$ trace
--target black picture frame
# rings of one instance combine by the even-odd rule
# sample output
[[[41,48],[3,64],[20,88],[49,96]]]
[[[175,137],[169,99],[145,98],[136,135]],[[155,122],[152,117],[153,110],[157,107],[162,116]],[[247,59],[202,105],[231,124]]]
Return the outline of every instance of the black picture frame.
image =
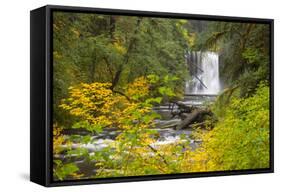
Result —
[[[206,15],[187,14],[179,13],[156,12],[129,10],[106,9],[96,8],[47,5],[46,6],[30,11],[30,66],[30,115],[30,180],[38,184],[49,187],[71,185],[94,184],[103,183],[126,182],[152,180],[173,179],[218,176],[239,175],[245,174],[274,173],[274,120],[274,76],[274,19],[247,18],[243,17],[233,17]],[[77,12],[83,12],[133,16],[192,19],[197,20],[223,21],[255,23],[270,24],[270,168],[250,170],[228,171],[203,172],[197,173],[171,174],[163,175],[141,176],[122,177],[84,180],[56,182],[52,178],[52,165],[51,161],[52,157],[52,93],[52,74],[52,45],[53,47],[52,38],[52,11]]]

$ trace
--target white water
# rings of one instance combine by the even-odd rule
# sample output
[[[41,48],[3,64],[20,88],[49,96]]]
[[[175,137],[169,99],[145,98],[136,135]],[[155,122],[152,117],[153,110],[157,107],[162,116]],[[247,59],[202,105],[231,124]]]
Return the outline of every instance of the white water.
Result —
[[[187,54],[187,61],[190,67],[191,75],[192,75],[192,79],[186,83],[186,93],[189,94],[218,94],[220,90],[219,69],[219,58],[218,53],[212,52],[191,52]]]

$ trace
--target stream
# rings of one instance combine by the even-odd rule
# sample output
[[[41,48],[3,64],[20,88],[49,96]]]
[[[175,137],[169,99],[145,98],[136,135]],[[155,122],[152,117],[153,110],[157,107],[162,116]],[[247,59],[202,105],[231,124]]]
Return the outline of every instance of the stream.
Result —
[[[213,102],[220,90],[218,59],[218,54],[213,52],[191,52],[186,55],[186,59],[190,66],[189,66],[192,79],[186,82],[186,94],[181,103],[187,106],[196,106],[197,108],[204,107],[205,103]],[[159,136],[156,142],[151,145],[154,147],[161,145],[165,145],[180,142],[182,133],[189,139],[191,148],[196,148],[198,141],[193,140],[191,136],[193,130],[189,128],[179,130],[174,128],[184,120],[177,115],[172,115],[180,110],[178,106],[168,102],[167,104],[155,107],[153,110],[161,115],[161,119],[155,120],[157,132]],[[92,142],[87,144],[73,143],[71,148],[84,148],[88,150],[90,154],[100,150],[108,146],[110,143],[115,142],[115,139],[120,132],[119,130],[113,129],[105,129],[103,132],[97,135],[91,135]],[[84,174],[89,176],[94,174],[95,170],[89,167],[89,164],[84,162],[84,160],[79,158],[75,160],[76,163]],[[74,133],[70,131],[65,135],[70,135],[74,134],[83,135],[90,134],[86,132]],[[65,160],[65,155],[58,155],[54,158]]]

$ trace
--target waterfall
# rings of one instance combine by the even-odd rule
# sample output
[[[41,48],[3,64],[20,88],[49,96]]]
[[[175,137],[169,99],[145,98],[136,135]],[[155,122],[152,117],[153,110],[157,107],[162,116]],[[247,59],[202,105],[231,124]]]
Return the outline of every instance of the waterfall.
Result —
[[[186,58],[190,73],[192,79],[186,82],[186,94],[218,94],[220,90],[219,69],[219,58],[218,53],[212,52],[206,51],[208,52],[201,52],[197,51],[199,52],[189,52],[186,54]]]

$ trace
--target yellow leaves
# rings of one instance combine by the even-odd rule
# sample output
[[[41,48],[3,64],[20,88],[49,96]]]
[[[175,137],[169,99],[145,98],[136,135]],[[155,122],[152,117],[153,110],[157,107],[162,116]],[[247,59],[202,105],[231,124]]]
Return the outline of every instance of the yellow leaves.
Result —
[[[74,115],[75,116],[83,116],[83,112],[84,113],[82,109],[78,108],[73,108],[75,109],[70,110],[70,114]]]
[[[108,126],[112,124],[113,122],[112,123],[111,119],[104,115],[96,117],[94,121],[93,120],[93,124],[101,125],[106,126]]]
[[[59,28],[57,24],[53,23],[53,28],[55,31],[59,30]]]
[[[176,24],[177,28],[186,42],[187,42],[190,47],[193,47],[195,44],[196,37],[196,33],[192,33],[188,31],[186,27],[183,26],[185,25],[189,22],[186,20],[179,20]]]
[[[101,168],[97,176],[103,176],[107,174],[111,175],[111,171],[107,173],[103,171],[103,167],[105,168],[113,166],[113,169],[121,172],[116,174],[128,175],[133,174],[136,168],[144,174],[148,171],[152,173],[169,173],[173,170],[165,166],[165,161],[160,155],[167,155],[165,150],[158,153],[152,150],[149,146],[156,142],[156,138],[153,137],[155,133],[151,130],[149,130],[155,126],[154,120],[156,117],[152,110],[152,105],[145,100],[149,97],[149,84],[146,78],[142,77],[138,77],[124,89],[126,90],[122,90],[127,97],[118,93],[112,92],[110,83],[98,83],[98,82],[89,84],[83,83],[73,87],[69,88],[69,98],[63,99],[60,107],[72,115],[78,118],[78,123],[73,124],[73,128],[85,128],[88,130],[101,131],[107,127],[122,129],[121,133],[116,138],[114,143],[110,144],[110,148],[114,148],[114,152],[110,153],[109,157],[112,161],[110,165],[106,162],[102,161]],[[126,163],[126,166],[119,168],[120,165],[111,164],[120,159],[124,161],[125,158],[127,162],[132,161],[135,163]],[[173,148],[171,147],[167,150],[167,154],[173,156],[173,161],[176,161],[176,157],[173,153]],[[144,173],[143,167],[147,168]]]
[[[146,78],[144,77],[140,77],[136,79],[132,83],[128,85],[128,87],[126,91],[126,95],[135,99],[139,99],[148,96],[149,90],[149,84]]]
[[[189,34],[184,36],[186,41],[188,42],[189,46],[193,47],[195,44],[196,37],[196,33],[189,33]]]
[[[97,82],[89,84],[83,83],[77,86],[69,88],[69,98],[63,99],[60,107],[65,110],[70,114],[77,117],[83,121],[87,120],[91,124],[95,125],[110,126],[116,126],[122,129],[129,129],[136,124],[131,122],[138,122],[143,115],[151,112],[151,107],[147,107],[143,106],[141,100],[148,95],[149,91],[148,89],[149,85],[147,81],[144,77],[140,77],[126,87],[125,94],[133,101],[129,101],[125,96],[112,92],[111,87],[111,83],[101,83]],[[141,127],[146,129],[147,125]]]
[[[114,42],[113,47],[114,45],[114,47],[117,51],[119,54],[124,55],[127,51],[125,47],[119,42]]]
[[[53,54],[54,59],[57,60],[62,58],[62,56],[58,51],[54,51]]]
[[[154,139],[149,135],[151,134],[145,133],[141,135],[140,140],[141,138],[141,143],[145,144],[143,145],[146,146],[151,144],[156,141],[154,140],[156,139]]]
[[[106,127],[111,127],[118,128],[120,133],[104,152],[108,155],[105,161],[102,156],[98,157],[101,161],[96,164],[99,168],[97,177],[108,176],[116,176],[141,175],[165,173],[178,173],[199,172],[241,169],[248,168],[262,168],[267,166],[269,155],[268,149],[269,141],[269,116],[268,101],[260,97],[267,93],[264,89],[259,95],[252,98],[233,100],[231,105],[227,106],[228,110],[223,121],[218,121],[213,129],[199,130],[191,136],[200,143],[195,149],[191,149],[188,139],[170,144],[161,145],[157,144],[158,134],[149,129],[154,127],[154,120],[156,116],[153,116],[152,105],[148,105],[149,93],[149,84],[146,78],[140,77],[128,85],[123,91],[130,99],[118,93],[112,92],[110,83],[95,83],[89,84],[83,83],[77,86],[69,88],[69,98],[62,100],[61,108],[67,111],[72,115],[77,117],[82,121],[76,128],[85,127],[98,132],[102,131]],[[68,145],[72,144],[65,141],[60,129],[54,124],[54,153],[58,153],[62,150],[59,147],[62,143]],[[243,114],[244,120],[237,118],[237,114]],[[255,108],[259,109],[254,115],[252,112]],[[107,172],[103,170],[115,170]],[[240,162],[245,163],[240,166]]]
[[[73,178],[78,179],[82,178],[84,175],[85,174],[80,174],[76,172],[70,174]]]
[[[196,150],[188,152],[182,163],[182,169],[191,172],[231,170],[235,170],[261,168],[267,168],[269,161],[269,115],[268,117],[269,110],[268,101],[269,97],[267,93],[268,89],[267,86],[258,88],[257,93],[251,97],[245,98],[232,98],[229,104],[225,110],[224,118],[218,122],[213,129],[207,132],[202,132],[197,134],[197,138],[201,139],[202,143]]]
[[[73,34],[77,37],[81,36],[80,35],[80,33],[77,29],[73,28],[71,30]]]
[[[70,87],[69,89],[69,93],[70,97],[66,99],[62,100],[62,105],[61,103],[60,107],[70,112],[70,114],[81,118],[89,120],[94,121],[95,116],[100,116],[98,115],[106,114],[110,112],[111,106],[114,102],[112,98],[112,91],[109,89],[111,85],[110,83],[94,83],[90,84],[82,83],[79,86],[75,87]]]
[[[55,123],[53,126],[53,152],[54,154],[58,154],[60,153],[62,149],[61,146],[65,141],[64,137],[62,133],[62,128],[58,127],[57,123],[56,125]]]

